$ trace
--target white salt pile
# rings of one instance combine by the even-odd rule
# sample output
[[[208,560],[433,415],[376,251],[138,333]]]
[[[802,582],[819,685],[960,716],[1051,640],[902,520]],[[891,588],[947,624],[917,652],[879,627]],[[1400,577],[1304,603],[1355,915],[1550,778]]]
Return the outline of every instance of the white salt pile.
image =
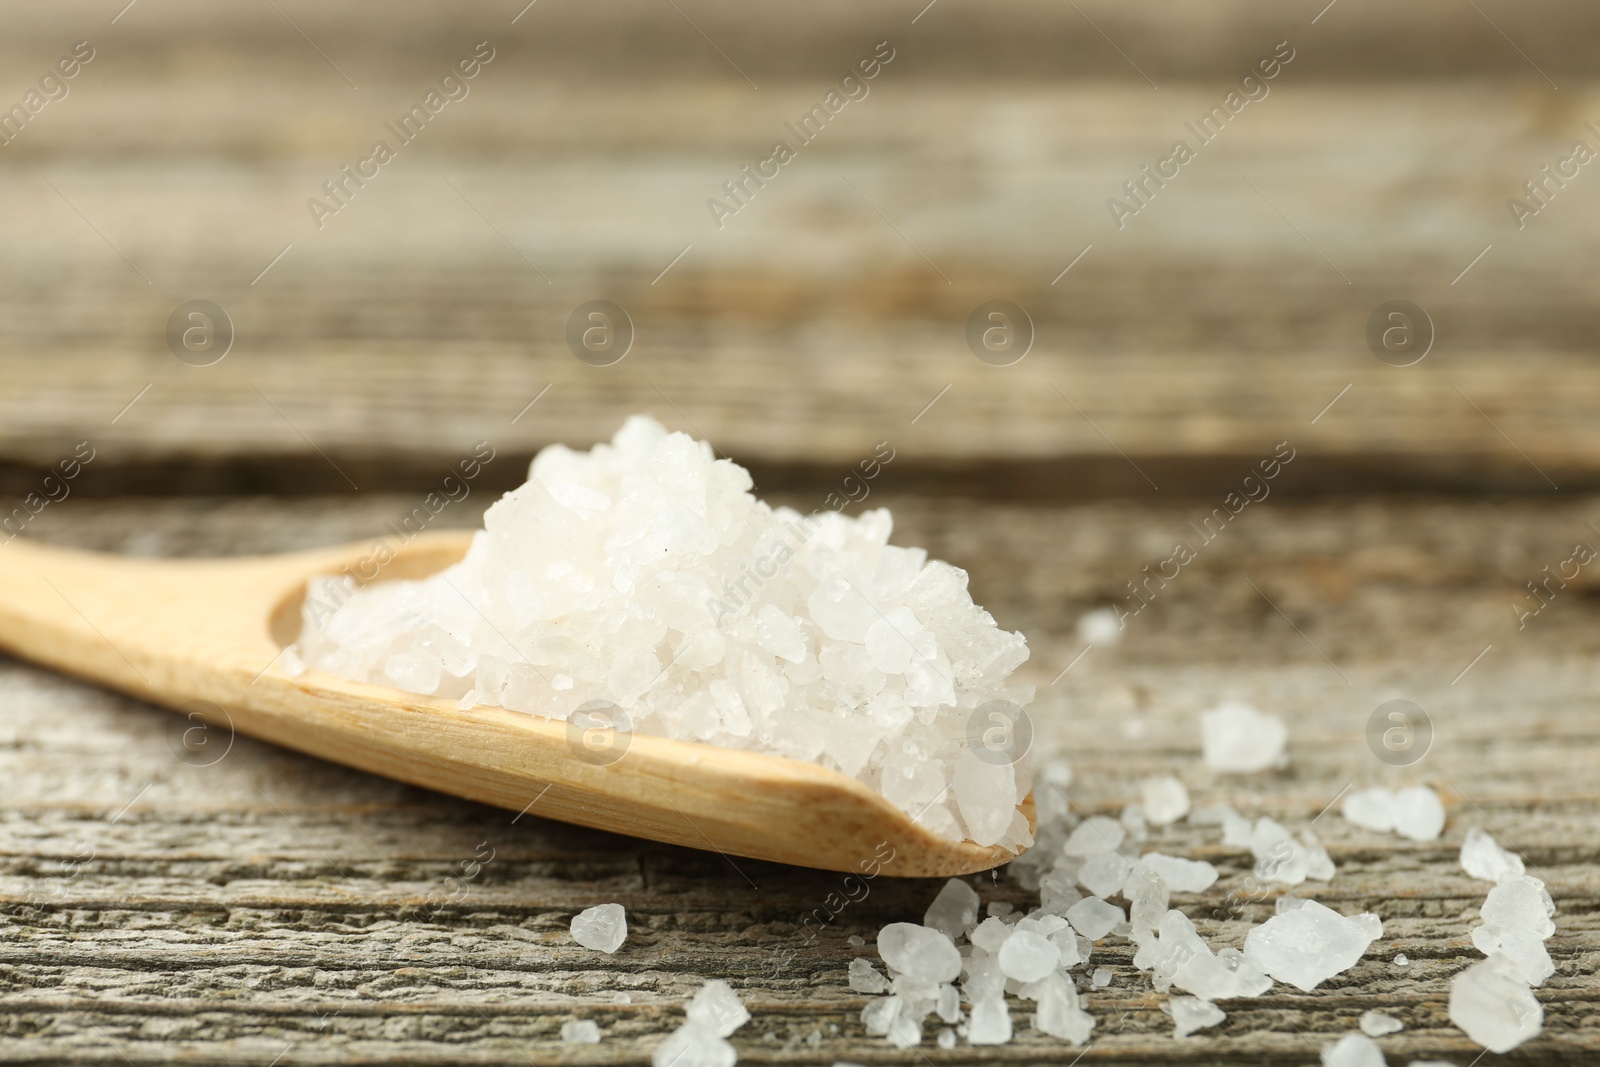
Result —
[[[586,909],[575,916],[571,923],[570,932],[574,940],[583,947],[609,954],[615,953],[627,937],[627,928],[624,908],[620,904],[608,903]]]
[[[563,1023],[560,1032],[561,1038],[564,1043],[575,1044],[598,1044],[601,1039],[600,1032],[596,1023],[591,1020],[569,1020]]]
[[[528,482],[492,505],[464,560],[427,580],[383,582],[356,589],[351,577],[319,580],[308,590],[298,653],[307,664],[349,678],[561,720],[611,706],[639,732],[788,756],[834,768],[869,785],[938,834],[1019,849],[1032,839],[1017,804],[1032,786],[1026,764],[967,744],[969,722],[989,702],[1026,705],[1034,690],[1007,680],[1028,655],[1023,635],[1004,631],[970,599],[965,572],[915,549],[888,545],[892,522],[887,510],[806,516],[756,500],[748,472],[683,433],[670,433],[648,416],[633,416],[611,441],[584,453],[553,444],[534,458]]]
[[[687,1006],[686,1021],[657,1047],[652,1056],[653,1067],[733,1067],[737,1060],[736,1049],[725,1039],[750,1020],[750,1016],[739,997],[725,981],[711,980],[700,989]]]
[[[1281,719],[1243,703],[1229,702],[1203,713],[1201,717],[1203,760],[1212,770],[1230,773],[1249,773],[1286,766],[1287,728]]]
[[[1435,791],[1427,786],[1414,786],[1395,791],[1379,787],[1355,791],[1346,796],[1340,809],[1345,819],[1355,825],[1381,832],[1393,831],[1413,840],[1422,841],[1437,840],[1444,826],[1446,818],[1443,804]]]

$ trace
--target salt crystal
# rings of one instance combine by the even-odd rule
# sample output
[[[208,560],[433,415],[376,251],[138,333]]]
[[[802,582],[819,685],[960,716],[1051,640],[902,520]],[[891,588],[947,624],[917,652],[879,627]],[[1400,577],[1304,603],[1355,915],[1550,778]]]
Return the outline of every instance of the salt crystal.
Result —
[[[940,987],[937,996],[935,1010],[942,1021],[952,1024],[959,1022],[961,1018],[960,1001],[959,991],[952,985],[945,985]]]
[[[1091,896],[1084,899],[1068,909],[1066,917],[1077,932],[1092,941],[1096,941],[1110,933],[1114,927],[1126,919],[1123,910],[1099,898]]]
[[[1245,956],[1273,978],[1308,992],[1328,979],[1355,966],[1374,937],[1371,923],[1347,918],[1317,902],[1307,900],[1304,905],[1273,917],[1248,933],[1244,950]]]
[[[1341,807],[1341,813],[1345,820],[1357,826],[1380,832],[1393,831],[1395,823],[1395,795],[1392,790],[1380,787],[1352,791],[1344,797]]]
[[[892,518],[881,508],[852,517],[827,511],[806,515],[756,500],[748,472],[646,416],[634,416],[611,439],[584,453],[552,445],[535,457],[526,483],[495,502],[462,561],[424,580],[374,583],[360,589],[321,579],[309,583],[307,596],[294,653],[307,665],[345,677],[460,700],[564,721],[586,705],[619,707],[637,733],[763,752],[821,764],[871,786],[933,833],[1019,851],[1029,840],[1016,804],[1029,791],[1026,767],[975,759],[966,738],[973,711],[996,699],[1026,705],[1033,687],[1009,682],[1029,653],[1022,634],[1003,632],[971,598],[964,571],[890,543]],[[895,771],[908,764],[917,769],[909,782]]]
[[[571,921],[570,932],[574,940],[583,947],[609,954],[615,953],[628,935],[624,907],[613,902],[585,909]]]
[[[1121,889],[1134,864],[1119,852],[1102,852],[1089,857],[1079,870],[1078,882],[1093,895],[1103,897],[1115,896]]]
[[[1405,837],[1419,841],[1429,841],[1438,839],[1445,823],[1445,812],[1437,793],[1429,787],[1420,785],[1399,790],[1395,795],[1395,811],[1394,815],[1395,831]]]
[[[1203,892],[1216,882],[1218,875],[1216,867],[1209,862],[1189,860],[1157,853],[1147,853],[1140,857],[1139,863],[1156,873],[1171,891],[1187,893]]]
[[[1096,815],[1087,819],[1074,829],[1063,846],[1064,854],[1069,857],[1087,857],[1101,853],[1118,850],[1126,835],[1125,828],[1116,820],[1106,816]]]
[[[1287,729],[1282,720],[1243,703],[1229,702],[1203,713],[1201,719],[1203,754],[1204,761],[1212,770],[1233,773],[1250,773],[1286,765]]]
[[[1249,847],[1257,859],[1255,874],[1262,879],[1296,886],[1309,878],[1328,880],[1334,876],[1334,866],[1326,851],[1307,830],[1297,842],[1283,826],[1270,818],[1259,818],[1252,831]]]
[[[924,925],[938,930],[955,940],[963,936],[969,927],[977,923],[980,900],[976,891],[967,883],[952,878],[947,881],[925,913]]]
[[[1542,940],[1554,934],[1555,926],[1551,918],[1555,912],[1555,906],[1542,880],[1531,876],[1513,876],[1500,880],[1490,891],[1479,913],[1486,924],[1509,928],[1526,930]]]
[[[1145,933],[1155,930],[1168,909],[1170,898],[1165,880],[1151,868],[1138,864],[1131,869],[1122,889],[1123,894],[1130,903],[1128,918],[1129,933],[1136,939]]]
[[[851,990],[859,993],[874,994],[886,992],[890,987],[889,981],[873,967],[872,963],[864,958],[854,958],[848,967],[848,985]]]
[[[1093,1017],[1082,1008],[1075,988],[1069,980],[1060,974],[1053,974],[1040,982],[1034,991],[1037,1008],[1034,1018],[1034,1029],[1076,1045],[1086,1042],[1095,1024]]]
[[[1187,790],[1181,781],[1171,775],[1145,779],[1141,787],[1142,808],[1145,817],[1152,825],[1165,826],[1182,818],[1190,810],[1190,798]]]
[[[1103,607],[1086,612],[1079,617],[1076,624],[1076,630],[1079,640],[1096,647],[1111,648],[1119,644],[1123,636],[1124,624],[1118,610],[1113,607]]]
[[[955,1048],[957,1044],[957,1035],[955,1030],[948,1027],[940,1031],[937,1036],[936,1041],[937,1046],[943,1050],[950,1050]],[[840,1067],[837,1063],[833,1067]]]
[[[1175,1037],[1183,1038],[1201,1029],[1212,1027],[1222,1022],[1226,1017],[1226,1013],[1211,1002],[1195,997],[1172,997],[1170,1007],[1175,1026]]]
[[[599,1044],[601,1037],[597,1024],[591,1020],[567,1020],[562,1024],[560,1032],[561,1039],[564,1043],[577,1044]]]
[[[1508,875],[1521,876],[1526,872],[1521,857],[1503,848],[1489,835],[1481,829],[1475,827],[1468,830],[1460,850],[1460,864],[1464,871],[1474,878],[1491,881],[1497,881]]]
[[[1060,962],[1060,950],[1045,937],[1037,933],[1019,930],[1013,932],[1000,947],[997,957],[1002,972],[1008,978],[1021,982],[1034,982],[1055,971]]]
[[[1449,1019],[1476,1043],[1496,1053],[1505,1053],[1538,1034],[1543,1024],[1543,1008],[1521,976],[1517,964],[1501,955],[1494,955],[1464,970],[1452,979],[1448,1005]]]
[[[1386,1067],[1386,1061],[1379,1046],[1370,1038],[1360,1034],[1346,1034],[1336,1042],[1324,1044],[1321,1050],[1321,1057],[1324,1067]]]
[[[1041,907],[1050,912],[1063,915],[1074,904],[1083,897],[1076,887],[1074,876],[1067,871],[1058,869],[1047,872],[1040,877],[1039,888],[1041,899]]]
[[[1112,972],[1106,968],[1102,967],[1096,969],[1091,976],[1091,985],[1095,988],[1103,988],[1107,987],[1111,984],[1113,977]]]
[[[880,958],[893,970],[929,983],[942,983],[952,981],[961,973],[962,962],[960,954],[951,939],[936,929],[900,922],[884,926],[877,939]]]
[[[1208,1000],[1258,996],[1271,987],[1271,980],[1250,960],[1231,950],[1224,950],[1227,954],[1213,954],[1199,936],[1192,922],[1180,911],[1173,909],[1165,913],[1155,936],[1144,938],[1134,959],[1135,966],[1151,972],[1156,989],[1163,992],[1175,985]]]
[[[867,942],[860,935],[852,934],[847,939],[847,944],[854,948],[864,948]]]
[[[735,1048],[712,1028],[704,1024],[691,1021],[683,1024],[658,1045],[652,1055],[652,1067],[733,1067],[737,1060]]]
[[[692,998],[687,1009],[687,1016],[690,1021],[711,1027],[722,1037],[728,1037],[750,1019],[750,1014],[736,993],[727,982],[713,979],[707,982]]]
[[[1554,964],[1542,939],[1527,929],[1519,928],[1508,928],[1486,923],[1473,929],[1471,935],[1474,946],[1486,955],[1500,954],[1514,964],[1520,977],[1531,986],[1539,986],[1555,972]]]
[[[1400,1031],[1404,1028],[1404,1023],[1390,1015],[1372,1010],[1368,1010],[1361,1015],[1358,1025],[1363,1034],[1373,1038]]]
[[[1135,803],[1125,806],[1119,816],[1119,821],[1123,827],[1128,837],[1135,841],[1144,841],[1148,836],[1148,825],[1146,821],[1142,805]]]
[[[1409,957],[1404,953],[1397,953],[1393,961],[1396,966],[1408,966],[1410,962]]]
[[[1010,927],[999,916],[991,916],[986,918],[971,931],[969,939],[972,944],[991,954],[998,952],[1000,947],[1010,935]]]
[[[992,995],[974,1001],[968,1023],[967,1040],[974,1045],[1000,1045],[1010,1041],[1012,1034],[1012,1026],[1007,1005],[1002,995]]]

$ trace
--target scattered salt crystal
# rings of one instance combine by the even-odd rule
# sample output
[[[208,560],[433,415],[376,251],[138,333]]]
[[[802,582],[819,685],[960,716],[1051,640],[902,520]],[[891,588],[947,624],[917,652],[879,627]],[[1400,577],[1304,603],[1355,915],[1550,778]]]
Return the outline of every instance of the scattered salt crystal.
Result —
[[[953,1024],[959,1022],[961,1018],[960,1001],[959,993],[955,986],[951,985],[940,986],[936,1001],[935,1011],[943,1022]]]
[[[1156,929],[1168,909],[1170,898],[1165,880],[1152,869],[1141,864],[1133,867],[1123,885],[1122,894],[1130,902],[1128,924],[1130,936],[1137,938]]]
[[[1077,932],[1092,941],[1096,941],[1110,933],[1114,927],[1126,919],[1123,910],[1099,898],[1091,896],[1080,901],[1067,910],[1066,917]]]
[[[608,903],[586,909],[575,916],[571,923],[570,932],[574,940],[583,947],[609,954],[615,953],[628,935],[624,908],[620,904]]]
[[[1187,790],[1181,781],[1171,775],[1145,779],[1141,786],[1141,797],[1144,816],[1152,825],[1165,826],[1182,818],[1190,811],[1190,798]]]
[[[598,1044],[601,1039],[597,1024],[591,1020],[568,1020],[562,1024],[560,1032],[561,1039],[564,1043],[581,1044]]]
[[[470,689],[457,701],[456,706],[458,710],[467,710],[475,706],[478,702],[478,694],[476,689]]]
[[[1165,914],[1155,935],[1143,937],[1134,959],[1135,966],[1150,971],[1157,991],[1164,992],[1173,987],[1183,988],[1205,1000],[1258,996],[1271,987],[1271,980],[1251,961],[1229,948],[1215,955],[1199,936],[1192,922],[1180,911],[1172,909]]]
[[[1007,978],[1026,983],[1037,981],[1054,972],[1060,963],[1060,952],[1057,946],[1041,934],[1020,930],[1011,933],[996,954],[1002,972]]]
[[[1474,878],[1497,882],[1506,875],[1522,876],[1525,872],[1523,861],[1518,855],[1503,848],[1481,829],[1475,827],[1468,830],[1460,850],[1460,863],[1464,871]]]
[[[1445,823],[1445,811],[1438,795],[1434,790],[1426,786],[1418,785],[1399,790],[1395,795],[1394,830],[1405,837],[1419,841],[1429,841],[1438,839]]]
[[[1409,957],[1404,953],[1397,953],[1393,961],[1396,966],[1408,966],[1410,962]]]
[[[707,1025],[690,1021],[684,1023],[657,1046],[652,1055],[652,1067],[733,1067],[737,1060],[737,1054],[732,1045]]]
[[[1380,1048],[1372,1039],[1361,1034],[1352,1033],[1345,1035],[1337,1041],[1324,1044],[1321,1050],[1321,1057],[1324,1067],[1386,1067],[1386,1061]]]
[[[1003,919],[996,916],[990,916],[972,930],[968,938],[972,944],[991,954],[998,952],[1000,947],[1010,935],[1010,928]]]
[[[1133,867],[1133,862],[1119,852],[1102,852],[1089,857],[1079,870],[1078,882],[1093,895],[1104,898],[1115,895],[1120,891]]]
[[[1119,821],[1106,816],[1096,815],[1085,820],[1073,830],[1063,846],[1064,854],[1069,857],[1087,857],[1101,853],[1118,850],[1126,835],[1126,831]]]
[[[1109,986],[1113,979],[1113,974],[1109,969],[1102,967],[1096,969],[1091,976],[1091,985],[1095,988],[1104,988]]]
[[[891,987],[889,982],[866,958],[854,958],[848,967],[848,985],[851,990],[859,993],[874,994],[886,992]]]
[[[1144,841],[1148,835],[1148,828],[1142,804],[1134,803],[1125,806],[1119,816],[1119,821],[1124,828],[1128,837],[1136,841]]]
[[[1015,913],[1017,909],[1009,902],[997,900],[990,902],[987,908],[987,916],[1004,919]]]
[[[1554,973],[1554,964],[1542,939],[1525,928],[1508,928],[1486,923],[1472,930],[1473,946],[1486,955],[1501,954],[1514,964],[1521,978],[1531,986],[1539,986]]]
[[[954,940],[958,939],[977,922],[980,903],[979,895],[969,884],[953,878],[947,881],[925,913],[924,925],[938,930]]]
[[[534,458],[528,481],[493,504],[463,561],[429,578],[348,588],[320,579],[310,584],[295,652],[308,665],[345,677],[457,700],[475,690],[476,702],[560,721],[588,705],[620,707],[636,732],[781,755],[820,764],[867,783],[934,833],[1017,850],[1029,843],[1016,803],[1027,793],[1027,768],[977,759],[964,740],[974,710],[995,699],[1025,705],[1033,687],[1008,683],[1029,652],[1023,635],[1004,631],[970,598],[965,571],[889,542],[893,522],[887,511],[802,514],[755,499],[749,473],[683,433],[670,433],[648,416],[634,416],[612,438],[585,453],[551,445]]]
[[[1257,861],[1254,874],[1263,879],[1297,886],[1307,879],[1328,880],[1334,876],[1334,866],[1326,851],[1307,830],[1297,842],[1285,827],[1270,818],[1258,818],[1252,831],[1249,846]]]
[[[860,949],[865,947],[867,943],[864,938],[856,934],[851,934],[847,939],[847,944],[854,948]]]
[[[996,994],[975,1000],[972,1006],[967,1033],[969,1043],[975,1045],[995,1045],[1004,1044],[1010,1040],[1012,1035],[1012,1026],[1004,996]]]
[[[1404,1028],[1404,1023],[1390,1015],[1372,1010],[1368,1010],[1361,1015],[1358,1025],[1363,1034],[1373,1038],[1400,1031]]]
[[[1065,976],[1053,973],[1038,983],[1034,991],[1036,1007],[1033,1023],[1036,1030],[1077,1045],[1086,1042],[1095,1024],[1093,1017],[1082,1009],[1075,987]]]
[[[1222,845],[1229,847],[1248,847],[1253,831],[1253,825],[1251,821],[1230,808],[1225,810],[1222,825]]]
[[[1244,955],[1271,977],[1305,991],[1313,989],[1324,981],[1355,966],[1375,936],[1371,921],[1359,921],[1343,916],[1319,903],[1307,900],[1302,906],[1273,917],[1250,931],[1246,938]]]
[[[1079,640],[1093,646],[1107,648],[1114,647],[1122,641],[1124,625],[1118,611],[1113,607],[1103,607],[1086,612],[1079,617],[1076,624],[1076,632]]]
[[[1214,1026],[1222,1022],[1226,1017],[1226,1013],[1211,1002],[1195,997],[1172,997],[1170,1004],[1170,1009],[1175,1025],[1175,1037],[1183,1038],[1199,1030]]]
[[[1543,1008],[1522,977],[1516,963],[1501,955],[1494,955],[1466,969],[1452,979],[1448,1005],[1449,1019],[1475,1042],[1496,1053],[1504,1053],[1533,1037],[1542,1029]]]
[[[1528,875],[1505,877],[1491,889],[1480,913],[1484,923],[1503,927],[1525,929],[1541,939],[1547,938],[1555,932],[1555,926],[1551,918],[1555,912],[1555,906],[1542,880]]]
[[[939,1048],[943,1050],[950,1050],[955,1048],[957,1044],[957,1035],[955,1030],[947,1027],[941,1030],[936,1039],[936,1043]],[[839,1067],[838,1063],[834,1067]]]
[[[1076,887],[1074,876],[1066,870],[1057,869],[1047,872],[1040,877],[1039,888],[1042,908],[1052,913],[1064,915],[1070,907],[1083,897]]]
[[[727,1037],[750,1020],[750,1014],[736,993],[727,982],[720,980],[709,980],[692,998],[686,1011],[689,1021],[711,1027],[720,1037]]]
[[[1157,853],[1147,853],[1140,857],[1139,863],[1158,874],[1170,891],[1188,893],[1203,892],[1216,882],[1218,875],[1216,867],[1209,862],[1189,860]]]
[[[1341,807],[1341,813],[1345,820],[1357,826],[1380,832],[1393,831],[1395,823],[1395,795],[1392,790],[1380,787],[1352,791],[1344,797]]]
[[[960,954],[951,939],[936,929],[900,922],[884,926],[877,939],[880,958],[893,970],[928,983],[942,983],[952,981],[961,973],[962,962]]]
[[[1242,703],[1229,702],[1203,713],[1201,717],[1203,755],[1206,765],[1215,771],[1235,773],[1249,773],[1286,765],[1287,728],[1281,719]]]

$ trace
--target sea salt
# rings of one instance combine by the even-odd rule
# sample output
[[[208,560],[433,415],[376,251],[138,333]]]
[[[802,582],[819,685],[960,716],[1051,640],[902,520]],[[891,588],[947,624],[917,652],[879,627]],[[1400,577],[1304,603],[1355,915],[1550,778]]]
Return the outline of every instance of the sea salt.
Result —
[[[1379,1012],[1370,1010],[1363,1013],[1358,1022],[1359,1027],[1363,1034],[1373,1038],[1400,1031],[1404,1028],[1404,1024],[1392,1016]]]
[[[1397,953],[1392,962],[1397,966],[1403,967],[1410,965],[1410,960],[1406,953]]]
[[[1115,647],[1121,642],[1124,631],[1124,625],[1117,609],[1110,607],[1103,607],[1086,612],[1079,617],[1075,627],[1079,640],[1093,646],[1107,648]]]
[[[953,981],[961,972],[962,962],[960,954],[952,940],[938,930],[903,922],[886,925],[880,933],[877,941],[880,957],[892,970],[927,983],[941,983]]]
[[[1539,986],[1554,973],[1554,965],[1544,943],[1556,930],[1551,917],[1555,911],[1555,906],[1541,879],[1508,873],[1491,889],[1479,913],[1484,922],[1472,930],[1472,942],[1477,949],[1489,956],[1501,955],[1529,985]]]
[[[1111,932],[1113,928],[1124,921],[1126,917],[1122,909],[1099,898],[1091,896],[1080,901],[1067,910],[1066,917],[1077,932],[1092,941],[1097,941]]]
[[[1505,1053],[1533,1037],[1542,1029],[1543,1009],[1522,976],[1516,963],[1501,955],[1494,955],[1464,970],[1452,979],[1448,1004],[1449,1019],[1475,1042],[1496,1053]]]
[[[1031,991],[1037,1009],[1033,1021],[1036,1030],[1076,1045],[1086,1042],[1095,1025],[1093,1017],[1083,1010],[1076,990],[1071,981],[1059,974],[1052,974],[1039,982]]]
[[[652,1067],[732,1067],[737,1061],[736,1049],[712,1028],[704,1024],[691,1021],[683,1024],[658,1045],[652,1055]]]
[[[1327,881],[1335,875],[1335,868],[1327,852],[1308,830],[1297,841],[1282,824],[1263,816],[1254,825],[1249,843],[1250,848],[1257,861],[1255,873],[1258,878],[1296,886],[1308,879]]]
[[[1126,831],[1119,821],[1106,816],[1096,815],[1085,820],[1074,829],[1063,846],[1064,854],[1069,857],[1087,857],[1117,850],[1126,836]]]
[[[1007,978],[1024,983],[1037,981],[1054,972],[1061,961],[1060,949],[1040,933],[1019,930],[1013,932],[1001,946],[997,954],[997,960],[1002,972]]]
[[[598,1044],[601,1039],[600,1032],[596,1023],[591,1020],[568,1020],[562,1024],[560,1032],[561,1039],[564,1043],[575,1044]]]
[[[974,1001],[968,1025],[967,1040],[974,1045],[998,1045],[1010,1041],[1012,1034],[1012,1026],[1007,1006],[1002,994],[993,994]]]
[[[579,913],[571,922],[570,933],[574,940],[583,947],[609,954],[615,953],[628,935],[624,908],[621,904],[609,903],[589,908]]]
[[[1328,979],[1355,966],[1371,942],[1381,934],[1381,923],[1375,916],[1364,920],[1348,918],[1317,902],[1308,900],[1301,906],[1274,916],[1247,934],[1244,955],[1270,977],[1308,992]]]
[[[1211,1002],[1195,997],[1173,997],[1169,1005],[1175,1028],[1174,1037],[1183,1038],[1201,1029],[1212,1027],[1224,1021],[1226,1013]]]
[[[953,940],[959,939],[970,928],[977,923],[980,903],[979,895],[970,885],[957,879],[949,879],[926,911],[924,918],[924,925],[938,930]]]
[[[1392,790],[1380,787],[1351,791],[1345,797],[1341,806],[1341,815],[1353,825],[1380,832],[1388,832],[1394,830],[1395,798]]]
[[[1146,779],[1141,785],[1141,798],[1143,814],[1149,823],[1156,826],[1165,826],[1182,818],[1190,811],[1190,798],[1187,790],[1181,781],[1171,775]]]
[[[1102,852],[1088,858],[1079,869],[1078,882],[1093,895],[1104,898],[1115,895],[1120,891],[1133,867],[1133,862],[1119,852]]]
[[[1341,806],[1341,813],[1345,819],[1355,825],[1381,832],[1393,831],[1414,840],[1429,841],[1437,839],[1445,824],[1445,811],[1437,793],[1429,787],[1418,785],[1394,791],[1381,787],[1368,788],[1347,794]]]
[[[1025,638],[1002,630],[968,595],[966,573],[917,549],[889,545],[892,519],[886,510],[805,515],[756,500],[748,472],[683,433],[670,433],[648,416],[633,416],[609,442],[582,453],[555,444],[538,453],[526,483],[491,506],[464,559],[429,579],[357,585],[349,575],[315,580],[307,591],[297,655],[314,669],[456,701],[475,690],[475,703],[560,720],[597,709],[642,733],[783,755],[836,769],[870,786],[936,833],[1019,850],[1031,840],[1016,807],[1032,786],[1026,762],[991,758],[985,704],[1027,705],[1033,688],[1008,681],[1028,656]],[[983,759],[968,746],[972,722],[982,727]]]
[[[1475,827],[1468,830],[1460,850],[1460,864],[1464,871],[1474,878],[1491,881],[1497,881],[1506,876],[1522,876],[1525,872],[1523,861],[1518,855],[1503,848],[1489,835],[1481,829]]]
[[[1184,989],[1204,1000],[1259,996],[1271,987],[1271,981],[1254,962],[1229,948],[1215,955],[1199,936],[1192,922],[1180,911],[1172,909],[1164,915],[1156,933],[1141,937],[1134,961],[1135,967],[1152,972],[1153,983],[1158,991],[1164,992],[1173,987]]]
[[[1203,760],[1212,770],[1231,773],[1250,773],[1286,765],[1287,728],[1279,717],[1261,712],[1248,704],[1229,702],[1203,713],[1201,717]]]
[[[1218,872],[1215,866],[1208,862],[1190,860],[1157,853],[1147,853],[1140,857],[1139,863],[1157,874],[1171,892],[1192,893],[1203,892],[1217,882]]]
[[[1336,1042],[1324,1044],[1321,1049],[1321,1059],[1324,1067],[1386,1067],[1386,1061],[1380,1048],[1372,1039],[1361,1034],[1346,1034]]]
[[[749,1021],[751,1016],[736,993],[727,982],[720,980],[709,980],[692,998],[687,1009],[687,1016],[690,1021],[711,1027],[719,1036],[727,1037]]]
[[[848,986],[853,991],[866,994],[876,994],[888,991],[890,987],[889,981],[873,967],[870,961],[864,958],[856,958],[851,961],[848,968]]]
[[[1104,967],[1095,969],[1091,976],[1091,985],[1095,988],[1106,988],[1111,984],[1113,977],[1112,971]]]

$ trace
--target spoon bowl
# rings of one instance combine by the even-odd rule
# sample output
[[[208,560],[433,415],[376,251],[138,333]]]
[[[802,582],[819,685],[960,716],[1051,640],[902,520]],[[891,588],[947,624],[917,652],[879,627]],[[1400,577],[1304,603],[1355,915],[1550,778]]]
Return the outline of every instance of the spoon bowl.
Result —
[[[724,854],[832,870],[901,876],[952,876],[993,868],[1015,857],[1010,849],[949,840],[928,830],[867,786],[835,770],[785,757],[576,725],[490,706],[457,707],[457,702],[349,680],[310,668],[292,677],[282,669],[283,648],[297,637],[307,582],[369,558],[372,546],[360,543],[281,555],[224,559],[160,560],[81,552],[18,539],[0,547],[0,650],[173,709],[215,705],[231,730],[386,777],[518,812]],[[379,580],[426,577],[461,559],[472,539],[468,532],[419,534],[384,565]],[[1032,823],[1031,797],[1021,808]]]

